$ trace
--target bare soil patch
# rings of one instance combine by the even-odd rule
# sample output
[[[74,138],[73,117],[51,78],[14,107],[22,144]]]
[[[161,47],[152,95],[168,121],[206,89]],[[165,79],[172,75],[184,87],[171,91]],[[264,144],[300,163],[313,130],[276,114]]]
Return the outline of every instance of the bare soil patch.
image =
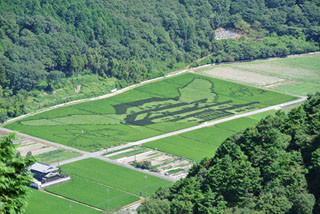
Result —
[[[150,150],[152,151],[146,151],[146,152],[117,159],[116,160],[117,162],[128,165],[132,165],[134,161],[138,162],[149,161],[157,170],[159,174],[165,175],[176,178],[181,178],[186,177],[187,174],[192,165],[192,161],[191,161],[187,159],[175,156],[154,150]],[[175,173],[167,173],[173,170],[177,170],[177,172]],[[127,152],[129,150],[125,150],[120,152],[119,153]],[[114,153],[115,154],[118,152]]]
[[[22,145],[17,148],[17,150],[22,156],[26,156],[30,151],[32,154],[33,155],[37,155],[49,152],[58,149],[55,147],[49,146],[47,145],[34,142],[32,142],[28,140],[29,141],[25,141],[21,142]]]
[[[271,76],[269,76],[258,73],[247,71],[240,70],[235,68],[222,66],[219,66],[211,70],[205,71],[202,73],[211,77],[215,77],[223,79],[231,80],[255,85],[259,86],[263,86],[281,82],[286,81],[285,79]]]
[[[298,81],[288,80],[289,81],[284,81],[273,84],[271,84],[264,87],[271,89],[276,88],[280,86],[294,84],[298,83]]]
[[[283,78],[294,78],[307,79],[311,80],[320,78],[319,77],[319,76],[315,71],[299,68],[290,67],[286,65],[277,64],[257,63],[252,63],[250,64],[238,64],[237,67],[241,69],[245,69],[252,70],[256,72],[272,75]]]
[[[233,39],[241,37],[242,36],[234,31],[222,28],[220,28],[215,30],[216,39],[218,40],[227,39]]]
[[[16,150],[23,156],[25,156],[29,153],[27,152],[31,152],[33,156],[45,153],[52,151],[59,149],[58,148],[44,144],[25,138],[20,138],[15,139],[14,142],[17,146]],[[4,135],[10,134],[9,133],[2,130],[1,132],[0,130],[0,137]]]

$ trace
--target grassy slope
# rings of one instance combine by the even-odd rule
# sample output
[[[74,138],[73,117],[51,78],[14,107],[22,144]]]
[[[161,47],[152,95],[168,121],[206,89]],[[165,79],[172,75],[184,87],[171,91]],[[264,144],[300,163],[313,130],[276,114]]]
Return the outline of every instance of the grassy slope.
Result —
[[[26,210],[26,214],[56,214],[67,213],[71,210],[71,213],[84,214],[95,214],[102,213],[98,211],[91,208],[86,207],[57,197],[38,191],[34,190],[32,190],[28,206]],[[70,210],[70,206],[71,204],[71,208]]]

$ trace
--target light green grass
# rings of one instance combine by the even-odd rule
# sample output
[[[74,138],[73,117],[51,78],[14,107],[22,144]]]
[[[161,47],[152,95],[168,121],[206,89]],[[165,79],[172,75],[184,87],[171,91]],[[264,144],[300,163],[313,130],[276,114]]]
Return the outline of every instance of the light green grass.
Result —
[[[311,94],[313,94],[320,91],[320,84],[313,83],[309,82],[300,82],[296,83],[287,85],[283,85],[276,88],[276,90],[287,93],[295,94],[305,96]],[[320,71],[319,72],[320,74]]]
[[[216,147],[220,145],[225,139],[234,134],[235,133],[231,130],[217,128],[216,126],[210,126],[212,127],[207,127],[196,130],[189,132],[184,133],[178,136],[180,136],[189,139],[194,139],[192,140],[198,141],[212,145]]]
[[[268,76],[281,78],[285,80],[294,80],[297,82],[290,84],[277,86],[274,90],[291,94],[301,95],[304,96],[309,94],[313,94],[318,91],[320,91],[320,54],[315,54],[313,55],[306,55],[302,56],[285,58],[281,59],[265,60],[250,62],[237,63],[225,65],[221,65],[210,69],[218,70],[221,68],[227,69],[229,68],[235,71],[245,71],[257,73],[262,74]],[[207,72],[209,69],[206,68],[199,71],[200,73]]]
[[[258,122],[259,121],[252,118],[246,117],[242,117],[244,118],[240,118],[229,121],[222,123],[216,125],[216,127],[223,129],[228,130],[235,132],[238,132],[243,130],[249,127],[256,125]]]
[[[214,126],[202,128],[200,129],[174,136],[146,143],[144,146],[151,148],[156,149],[163,152],[169,153],[186,158],[197,161],[199,161],[206,157],[212,157],[215,153],[218,148],[226,139],[234,134],[247,128],[253,126],[257,124],[259,120],[267,116],[275,113],[277,111],[269,111],[258,114],[249,117],[245,117],[233,120],[218,124]]]
[[[73,163],[61,166],[61,170],[65,171],[70,175],[74,175],[88,179],[106,185],[110,186],[114,188],[129,192],[138,196],[140,192],[145,193],[146,178],[144,178],[147,174],[116,165],[105,162],[100,160],[94,159],[87,159],[79,161]],[[149,196],[156,191],[159,187],[163,187],[170,184],[171,182],[149,175],[147,175],[148,196]]]
[[[131,147],[126,147],[121,149],[108,152],[104,153],[103,156],[105,155],[109,155],[110,154],[115,153],[126,150],[133,148],[135,147],[133,146],[129,146]]]
[[[192,160],[199,161],[205,157],[209,157],[213,156],[218,148],[219,145],[215,146],[216,145],[211,145],[205,142],[196,141],[188,138],[184,138],[180,136],[170,136],[172,137],[165,138],[158,140],[146,143],[144,146],[159,150],[160,151],[187,158]]]
[[[258,120],[259,121],[269,115],[273,115],[278,111],[274,110],[270,110],[270,111],[263,112],[261,113],[252,115],[247,118],[250,118],[254,120]]]
[[[26,210],[26,214],[60,214],[64,213],[89,214],[97,214],[102,212],[96,210],[76,203],[63,199],[50,195],[46,193],[35,190],[32,190],[31,193],[30,197],[28,201],[28,205]]]
[[[184,169],[180,168],[176,169],[175,169],[167,171],[167,173],[172,174],[174,174],[179,172],[186,171]]]
[[[129,157],[135,155],[143,153],[147,151],[149,151],[149,149],[143,148],[136,148],[138,149],[134,149],[134,150],[122,153],[109,157],[109,159],[115,160],[118,159],[125,157]]]
[[[114,88],[116,87],[117,80],[114,78],[103,78],[94,74],[88,75],[78,75],[73,77],[67,78],[63,78],[59,88],[51,93],[37,93],[37,96],[34,97],[30,94],[25,103],[25,109],[27,113],[36,111],[42,108],[52,106],[58,104],[81,99],[98,96],[108,93]],[[81,85],[81,90],[78,92],[75,91],[78,85]]]
[[[188,73],[141,86],[121,94],[105,99],[83,103],[56,109],[23,119],[5,126],[10,129],[86,151],[96,151],[100,149],[136,141],[193,126],[208,121],[224,118],[233,115],[297,99],[295,97],[216,79],[194,74]]]
[[[69,159],[74,158],[80,156],[80,153],[70,151],[61,149],[57,149],[59,150],[55,150],[37,155],[35,156],[39,162],[45,163],[49,164],[52,163]]]
[[[222,95],[230,99],[235,99],[248,102],[258,102],[262,105],[267,106],[273,105],[290,101],[296,99],[295,97],[282,94],[275,92],[247,86],[223,80],[218,79],[214,79],[214,85],[213,92],[219,95],[218,98],[219,102],[219,96]],[[188,73],[178,78],[180,79],[175,78],[167,79],[168,82],[182,86],[187,82],[188,82],[195,78],[194,74]],[[202,91],[202,88],[197,85],[191,85],[192,88],[200,92]],[[207,80],[212,80],[212,78],[205,76],[198,77]]]
[[[129,204],[138,200],[139,200],[139,197],[130,194],[99,184],[87,180],[76,176],[71,176],[73,181],[50,187],[45,190],[85,204],[86,204],[105,210],[107,209],[107,201],[109,197],[109,208],[112,210],[118,209],[125,205]]]

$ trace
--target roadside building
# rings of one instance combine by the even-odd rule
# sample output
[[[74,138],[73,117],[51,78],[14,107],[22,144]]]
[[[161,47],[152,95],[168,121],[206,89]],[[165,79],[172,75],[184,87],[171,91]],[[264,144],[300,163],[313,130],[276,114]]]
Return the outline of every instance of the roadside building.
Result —
[[[38,189],[42,189],[53,185],[63,183],[71,180],[70,176],[60,174],[59,169],[60,168],[54,167],[43,163],[35,162],[29,169],[32,174],[33,174],[33,178],[34,178],[31,186],[34,188]]]

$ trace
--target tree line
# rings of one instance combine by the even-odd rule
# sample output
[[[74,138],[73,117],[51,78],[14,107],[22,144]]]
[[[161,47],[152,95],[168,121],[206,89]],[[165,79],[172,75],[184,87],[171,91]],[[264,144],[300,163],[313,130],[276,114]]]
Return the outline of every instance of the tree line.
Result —
[[[159,76],[175,68],[175,65],[187,64],[198,58],[212,54],[212,57],[208,58],[209,62],[231,61],[241,59],[250,59],[259,57],[282,56],[290,54],[319,50],[319,37],[320,30],[319,21],[320,6],[318,2],[313,0],[296,0],[284,1],[263,0],[163,0],[146,2],[141,0],[113,0],[109,1],[95,0],[15,0],[15,1],[0,1],[0,122],[9,117],[14,117],[26,112],[22,101],[40,91],[51,92],[60,87],[63,79],[82,74],[94,74],[107,78],[118,78],[120,86]],[[216,41],[214,30],[220,27],[234,29],[244,36],[238,40]]]

